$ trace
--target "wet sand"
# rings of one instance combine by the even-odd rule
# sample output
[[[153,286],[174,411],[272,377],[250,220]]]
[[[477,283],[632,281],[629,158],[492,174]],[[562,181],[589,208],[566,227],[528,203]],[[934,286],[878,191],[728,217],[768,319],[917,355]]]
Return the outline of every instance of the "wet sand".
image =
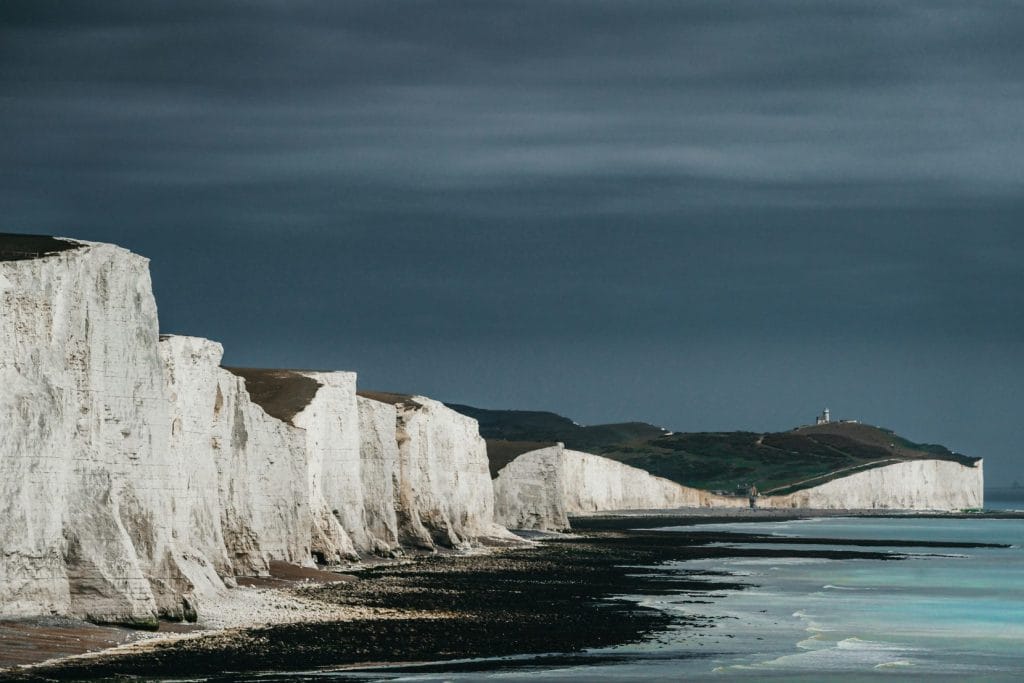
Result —
[[[75,619],[51,617],[27,620],[0,620],[0,668],[37,663],[54,658],[99,651],[147,638],[174,633],[186,633],[197,629],[194,625],[162,622],[157,633],[123,627],[98,625]]]

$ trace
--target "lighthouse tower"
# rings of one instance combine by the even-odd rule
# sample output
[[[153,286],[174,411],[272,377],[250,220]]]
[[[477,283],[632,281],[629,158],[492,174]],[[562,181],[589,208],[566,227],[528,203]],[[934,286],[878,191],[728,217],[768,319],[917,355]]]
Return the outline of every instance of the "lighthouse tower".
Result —
[[[831,422],[830,415],[830,410],[826,407],[820,415],[816,419],[816,425],[827,424]]]

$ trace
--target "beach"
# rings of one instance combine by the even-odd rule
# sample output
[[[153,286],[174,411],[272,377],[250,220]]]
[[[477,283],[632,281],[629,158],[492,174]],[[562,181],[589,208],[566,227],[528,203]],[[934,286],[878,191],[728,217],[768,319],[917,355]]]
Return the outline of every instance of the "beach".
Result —
[[[214,630],[150,634],[146,639],[84,655],[54,647],[47,653],[74,655],[38,666],[4,671],[6,679],[82,680],[127,675],[150,678],[203,677],[277,672],[286,677],[300,671],[339,671],[388,664],[423,667],[429,661],[444,670],[490,670],[523,666],[521,659],[494,659],[536,655],[544,661],[586,652],[588,666],[617,654],[593,654],[626,646],[654,642],[668,634],[675,640],[720,631],[720,617],[708,608],[719,596],[747,591],[750,583],[718,567],[724,562],[792,563],[864,560],[887,565],[913,554],[961,552],[993,545],[965,540],[864,539],[794,539],[758,533],[758,528],[794,520],[845,518],[850,513],[811,511],[756,511],[606,515],[576,519],[574,535],[550,535],[527,547],[494,549],[470,555],[434,555],[375,565],[341,575],[277,578],[272,586],[244,585],[229,592]],[[959,516],[915,514],[897,517],[912,520],[944,519],[954,522]],[[657,603],[666,596],[689,607],[666,610]],[[641,527],[676,527],[671,533]],[[1015,513],[995,513],[990,517],[1011,518]],[[869,521],[880,515],[863,515]]]

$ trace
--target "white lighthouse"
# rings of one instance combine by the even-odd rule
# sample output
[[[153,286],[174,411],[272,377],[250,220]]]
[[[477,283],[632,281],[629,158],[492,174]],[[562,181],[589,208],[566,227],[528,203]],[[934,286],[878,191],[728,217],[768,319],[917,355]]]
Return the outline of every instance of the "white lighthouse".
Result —
[[[828,424],[831,422],[830,415],[830,410],[826,407],[820,415],[816,419],[816,425]]]

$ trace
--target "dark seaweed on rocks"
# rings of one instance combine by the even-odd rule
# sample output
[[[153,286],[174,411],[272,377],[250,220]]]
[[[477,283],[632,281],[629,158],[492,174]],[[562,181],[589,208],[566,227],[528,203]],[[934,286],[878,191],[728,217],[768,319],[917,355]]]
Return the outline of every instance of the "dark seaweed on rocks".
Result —
[[[640,641],[672,628],[682,639],[714,625],[710,618],[674,616],[642,607],[620,595],[683,594],[699,600],[718,590],[747,588],[724,574],[702,571],[666,573],[659,565],[671,561],[724,556],[817,557],[890,560],[902,557],[889,553],[835,550],[765,549],[713,545],[732,537],[725,533],[602,532],[585,537],[561,537],[530,547],[498,550],[487,556],[431,556],[401,565],[384,565],[361,572],[357,581],[299,589],[304,595],[327,603],[398,610],[395,616],[339,622],[283,625],[156,645],[151,650],[79,661],[71,660],[35,670],[34,676],[50,680],[74,680],[117,676],[184,677],[221,676],[228,672],[296,671],[335,668],[369,662],[407,662],[549,653],[574,653],[586,649]]]

